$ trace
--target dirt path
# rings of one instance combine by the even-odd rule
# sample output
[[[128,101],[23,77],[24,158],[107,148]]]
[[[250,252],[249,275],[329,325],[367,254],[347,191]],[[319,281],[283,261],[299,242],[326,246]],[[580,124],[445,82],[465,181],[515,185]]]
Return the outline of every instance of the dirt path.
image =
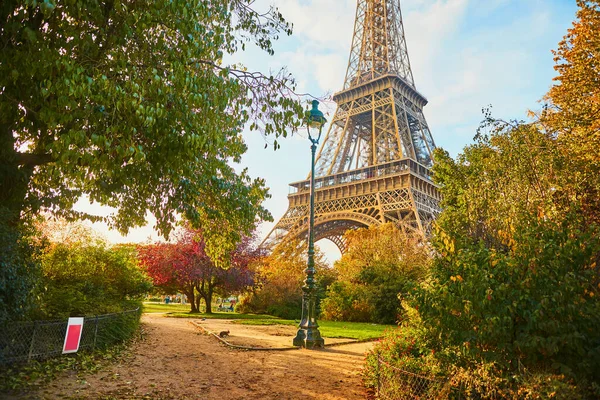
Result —
[[[118,364],[94,374],[86,375],[82,381],[76,376],[64,376],[34,396],[40,399],[70,398],[81,399],[210,399],[220,400],[241,399],[321,399],[325,400],[366,399],[366,394],[359,375],[367,345],[359,344],[338,346],[321,351],[297,350],[277,352],[233,350],[218,342],[214,337],[200,333],[199,329],[185,319],[168,318],[153,313],[142,317],[147,338],[135,345],[131,355]],[[255,328],[258,336],[271,334],[274,338],[287,335],[291,328],[292,335],[282,340],[290,342],[295,331],[293,327],[251,327],[231,324],[231,343],[236,342],[236,330],[244,331],[237,338],[240,344],[254,342],[248,332]],[[219,322],[211,327],[226,326],[227,322]]]

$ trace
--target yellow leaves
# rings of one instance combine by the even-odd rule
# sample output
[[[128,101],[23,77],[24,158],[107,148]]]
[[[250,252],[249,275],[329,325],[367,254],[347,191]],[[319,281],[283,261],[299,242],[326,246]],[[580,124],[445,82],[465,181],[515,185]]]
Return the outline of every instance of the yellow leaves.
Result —
[[[509,231],[507,231],[500,229],[497,232],[498,237],[500,238],[502,243],[507,246],[513,251],[516,249],[517,242],[513,239],[513,234],[515,230],[514,225],[511,223],[509,227]]]
[[[453,238],[452,238],[445,232],[441,229],[438,229],[437,232],[438,235],[444,245],[444,249],[442,251],[447,254],[443,255],[452,254],[455,252],[455,242]]]

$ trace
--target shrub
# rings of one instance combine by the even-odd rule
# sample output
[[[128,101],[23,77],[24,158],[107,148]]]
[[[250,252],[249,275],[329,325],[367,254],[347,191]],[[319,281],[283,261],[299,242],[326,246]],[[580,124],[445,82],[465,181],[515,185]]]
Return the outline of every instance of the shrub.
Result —
[[[40,276],[40,266],[37,256],[39,249],[31,239],[32,233],[26,225],[13,225],[5,223],[5,209],[0,206],[0,326],[8,321],[20,320],[29,315],[34,300],[33,295]]]
[[[597,231],[575,233],[571,224],[578,218],[575,214],[559,224],[548,221],[533,221],[523,216],[523,227],[514,235],[515,248],[506,254],[481,246],[466,246],[452,250],[452,243],[437,245],[445,255],[437,259],[432,270],[432,282],[417,293],[413,304],[418,307],[423,323],[430,327],[432,335],[442,339],[436,349],[456,366],[475,370],[480,363],[494,365],[497,372],[505,378],[529,370],[554,376],[564,375],[567,381],[589,384],[598,378],[597,372],[600,368],[600,302],[596,294],[598,281],[597,273],[594,267],[596,255],[600,252],[600,239]]]
[[[408,293],[414,285],[423,279],[430,263],[429,249],[421,238],[408,235],[391,223],[347,232],[344,237],[348,240],[348,250],[334,266],[338,281],[329,288],[326,299],[323,303],[323,316],[327,319],[393,324],[397,322],[401,312],[400,299]]]
[[[322,303],[322,317],[327,320],[342,321],[359,322],[370,321],[375,313],[373,305],[369,304],[368,299],[367,287],[363,285],[357,285],[350,282],[336,281],[330,286],[326,297]]]
[[[139,269],[136,261],[134,248],[124,246],[108,247],[102,240],[90,243],[52,244],[42,257],[43,279],[43,288],[40,294],[39,317],[46,318],[61,318],[71,316],[102,314],[121,311],[125,308],[131,307],[127,300],[139,300],[151,287],[148,279]]]

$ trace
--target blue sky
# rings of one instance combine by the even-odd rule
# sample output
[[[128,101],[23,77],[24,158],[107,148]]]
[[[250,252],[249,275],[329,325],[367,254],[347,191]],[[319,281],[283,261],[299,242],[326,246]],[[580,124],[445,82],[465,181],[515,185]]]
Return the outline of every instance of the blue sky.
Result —
[[[470,143],[482,118],[481,109],[491,104],[494,116],[506,119],[524,119],[528,110],[536,110],[541,106],[538,102],[549,88],[555,75],[552,52],[575,18],[576,0],[401,0],[408,51],[417,88],[429,101],[424,112],[437,146],[445,148],[454,156]],[[243,63],[253,70],[275,71],[285,66],[297,78],[299,92],[308,92],[319,97],[339,91],[343,84],[354,25],[356,0],[257,0],[256,8],[266,8],[270,4],[277,6],[285,17],[294,24],[294,36],[280,39],[275,45],[276,54],[272,57],[255,49],[234,55],[230,60]],[[287,139],[279,140],[282,148],[274,152],[271,147],[264,149],[265,139],[255,132],[243,134],[249,147],[240,167],[248,167],[252,176],[265,178],[272,197],[265,204],[277,221],[287,209],[288,184],[306,178],[310,168],[309,143],[304,132]],[[113,242],[144,241],[149,237],[157,238],[150,226],[133,230],[129,236],[124,238],[100,225],[95,226]],[[340,257],[334,245],[325,240],[318,243],[331,260]],[[335,110],[335,103],[320,106],[331,116]],[[274,223],[265,223],[260,227],[263,235],[269,232]]]

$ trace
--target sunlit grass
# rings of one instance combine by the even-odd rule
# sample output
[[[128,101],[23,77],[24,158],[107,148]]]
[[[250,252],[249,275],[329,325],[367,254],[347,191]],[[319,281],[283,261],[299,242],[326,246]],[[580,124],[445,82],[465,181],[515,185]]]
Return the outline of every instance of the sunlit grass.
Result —
[[[250,320],[266,321],[272,319],[277,321],[277,317],[272,316],[268,315],[250,314],[243,314],[232,312],[214,312],[210,314],[204,313],[188,313],[169,313],[168,316],[170,317],[185,318],[195,318],[218,319]],[[253,325],[261,325],[259,323]]]
[[[234,323],[248,325],[280,325],[297,326],[299,321],[283,319],[269,315],[259,314],[243,314],[232,312],[214,312],[210,314],[202,313],[189,313],[190,305],[172,304],[144,303],[144,313],[167,313],[168,317],[184,318],[228,319],[235,320]],[[345,338],[359,340],[364,340],[377,339],[383,336],[384,330],[395,327],[392,325],[383,325],[367,323],[332,321],[319,320],[319,329],[323,337],[328,338]]]
[[[144,302],[143,305],[143,313],[171,313],[178,312],[176,313],[189,312],[190,310],[190,304],[181,304],[173,303],[169,304]]]
[[[344,338],[360,340],[364,340],[377,339],[383,336],[384,330],[395,327],[390,325],[383,325],[367,323],[328,321],[318,320],[320,334],[326,338]],[[299,321],[271,318],[267,319],[258,319],[240,320],[235,322],[239,324],[250,325],[288,325],[297,326]]]

